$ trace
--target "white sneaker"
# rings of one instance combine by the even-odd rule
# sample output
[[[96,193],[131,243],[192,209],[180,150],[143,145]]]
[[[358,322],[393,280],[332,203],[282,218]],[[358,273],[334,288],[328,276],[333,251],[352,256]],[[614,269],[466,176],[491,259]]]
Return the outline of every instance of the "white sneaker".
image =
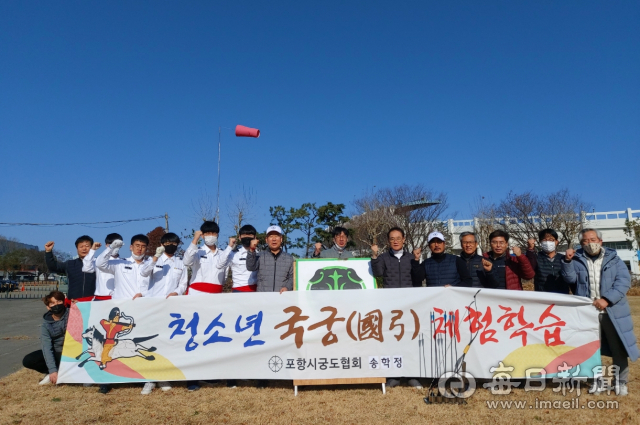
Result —
[[[616,389],[618,390],[617,393],[618,396],[627,396],[628,394],[628,389],[627,384],[619,384]]]
[[[83,387],[90,387],[94,384],[89,383],[85,383],[84,382]]]
[[[50,376],[48,373],[39,383],[39,385],[47,385],[51,383]]]
[[[412,387],[417,389],[421,389],[423,388],[421,384],[418,379],[413,378],[408,380],[408,384]]]
[[[146,382],[141,392],[141,395],[147,395],[151,394],[153,390],[156,386],[156,383],[154,382]]]
[[[168,391],[170,391],[172,388],[170,383],[165,381],[161,381],[163,382],[158,382],[158,385],[161,390],[165,392]]]

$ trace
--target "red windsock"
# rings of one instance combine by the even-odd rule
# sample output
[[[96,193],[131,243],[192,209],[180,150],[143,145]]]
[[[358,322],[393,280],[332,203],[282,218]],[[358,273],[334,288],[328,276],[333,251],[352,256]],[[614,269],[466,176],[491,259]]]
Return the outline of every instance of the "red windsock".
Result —
[[[240,125],[237,125],[235,131],[235,135],[238,137],[249,137],[258,138],[260,135],[260,130],[258,129],[251,128]]]

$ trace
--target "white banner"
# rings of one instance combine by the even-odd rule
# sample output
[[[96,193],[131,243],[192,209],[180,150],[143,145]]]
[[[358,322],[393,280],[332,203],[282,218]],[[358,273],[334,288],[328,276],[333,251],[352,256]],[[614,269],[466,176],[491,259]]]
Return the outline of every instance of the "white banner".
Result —
[[[102,383],[215,379],[316,379],[382,377],[438,377],[448,371],[466,371],[477,378],[488,378],[508,367],[511,378],[523,378],[531,368],[544,368],[548,378],[560,372],[591,378],[593,368],[600,364],[599,323],[596,311],[587,298],[547,293],[468,288],[408,288],[358,291],[291,291],[283,293],[228,293],[199,297],[182,296],[165,299],[139,298],[135,300],[79,303],[72,306],[58,379],[64,383]]]

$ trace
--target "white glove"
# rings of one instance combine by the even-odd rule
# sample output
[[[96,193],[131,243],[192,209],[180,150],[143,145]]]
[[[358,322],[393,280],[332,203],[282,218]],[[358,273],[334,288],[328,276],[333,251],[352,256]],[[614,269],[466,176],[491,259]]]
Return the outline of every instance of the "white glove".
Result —
[[[161,256],[165,251],[165,247],[161,245],[157,248],[154,256],[157,258],[160,258]]]
[[[118,239],[116,239],[111,243],[109,247],[111,251],[111,255],[114,256],[118,254],[119,250],[123,245],[123,241]]]

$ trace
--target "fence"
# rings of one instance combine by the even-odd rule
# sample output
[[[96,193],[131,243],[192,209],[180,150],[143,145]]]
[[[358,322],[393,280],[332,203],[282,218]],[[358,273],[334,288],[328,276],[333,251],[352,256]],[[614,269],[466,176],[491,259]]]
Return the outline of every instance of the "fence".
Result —
[[[2,288],[4,289],[0,293],[0,298],[5,299],[40,299],[49,293],[54,290],[64,290],[66,293],[66,286],[62,288],[63,285],[58,285],[58,281],[52,280],[54,281],[44,281],[22,282],[17,283],[14,287],[7,286]]]

